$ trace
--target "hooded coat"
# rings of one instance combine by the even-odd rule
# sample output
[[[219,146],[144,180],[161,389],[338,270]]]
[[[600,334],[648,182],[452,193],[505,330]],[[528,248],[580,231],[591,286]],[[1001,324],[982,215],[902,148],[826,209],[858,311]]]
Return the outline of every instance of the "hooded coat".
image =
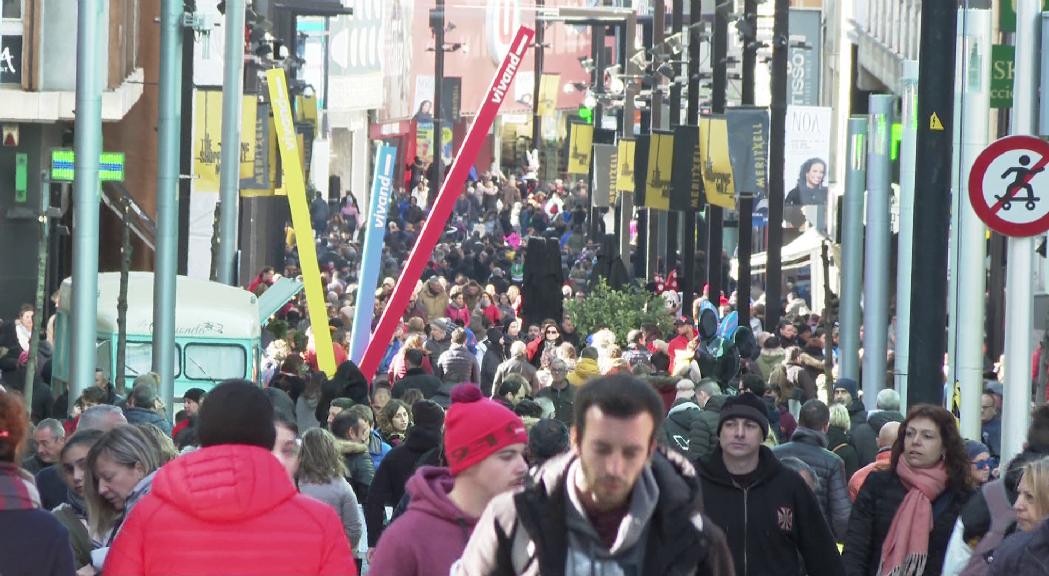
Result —
[[[699,407],[692,399],[683,398],[675,401],[662,425],[660,443],[676,450],[683,455],[687,455],[689,448],[691,430],[700,417],[701,411]]]
[[[424,284],[418,293],[418,301],[425,308],[428,320],[432,320],[442,317],[449,304],[449,295],[443,286],[439,282],[435,281]],[[436,293],[431,292],[430,285],[438,289]]]
[[[719,439],[717,431],[721,408],[727,396],[723,395],[716,395],[709,398],[701,410],[698,418],[694,421],[689,434],[689,443],[688,456],[689,460],[695,463],[709,456],[719,444]]]
[[[582,508],[575,490],[569,487],[581,470],[578,458],[572,454],[565,454],[548,461],[539,471],[533,485],[518,493],[502,493],[489,504],[455,571],[458,576],[543,575],[620,574],[730,576],[733,570],[724,535],[710,519],[701,514],[702,498],[695,471],[678,455],[657,450],[635,483],[626,515],[622,520],[617,538],[610,549],[606,547]]]
[[[407,483],[406,491],[411,500],[406,511],[385,529],[379,540],[370,564],[371,574],[388,575],[447,576],[454,563],[462,554],[477,522],[476,518],[468,517],[447,497],[455,484],[448,468],[426,467],[419,468]]]
[[[590,358],[579,358],[574,369],[569,372],[566,377],[570,384],[577,386],[581,386],[589,380],[597,377],[601,375],[597,360]]]
[[[442,438],[441,430],[427,427],[417,426],[410,430],[405,440],[386,455],[372,479],[365,510],[369,548],[375,546],[385,528],[385,510],[387,506],[396,507],[405,494],[407,482],[421,465],[425,455],[440,447]]]
[[[340,397],[348,397],[358,404],[369,404],[369,383],[355,363],[348,360],[339,365],[334,376],[322,384],[321,396],[316,409],[315,416],[319,422],[327,422],[331,401]]]
[[[157,473],[150,493],[141,500],[127,520],[108,555],[104,571],[107,576],[168,574],[173,571],[186,576],[217,572],[262,575],[328,574],[357,575],[340,519],[330,506],[298,493],[283,467],[266,449],[241,445],[220,445],[201,449],[172,461]]]

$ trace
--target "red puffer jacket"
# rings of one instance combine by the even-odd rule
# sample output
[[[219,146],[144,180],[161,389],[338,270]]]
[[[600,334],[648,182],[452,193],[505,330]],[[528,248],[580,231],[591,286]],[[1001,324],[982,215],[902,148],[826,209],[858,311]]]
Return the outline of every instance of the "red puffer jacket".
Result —
[[[340,521],[332,507],[297,493],[285,470],[271,453],[260,448],[241,445],[220,445],[201,449],[170,462],[156,474],[151,493],[136,505],[110,551],[104,569],[105,576],[178,574],[187,576],[208,574],[239,575],[356,575],[357,571]]]

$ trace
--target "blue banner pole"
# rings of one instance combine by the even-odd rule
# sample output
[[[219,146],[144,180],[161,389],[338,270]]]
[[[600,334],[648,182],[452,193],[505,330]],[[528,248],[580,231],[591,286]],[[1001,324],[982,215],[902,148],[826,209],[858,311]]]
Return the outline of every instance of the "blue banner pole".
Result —
[[[359,364],[368,345],[371,334],[371,327],[374,311],[374,296],[382,261],[382,250],[386,229],[387,218],[391,209],[391,198],[397,153],[396,146],[381,145],[377,152],[372,187],[370,207],[367,216],[361,265],[358,281],[358,288],[355,313],[351,333],[350,359]]]

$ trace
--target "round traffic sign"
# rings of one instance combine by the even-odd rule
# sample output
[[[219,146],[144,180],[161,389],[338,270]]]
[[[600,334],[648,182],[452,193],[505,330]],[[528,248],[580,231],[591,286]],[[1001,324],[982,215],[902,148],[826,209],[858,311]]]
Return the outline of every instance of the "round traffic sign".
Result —
[[[1049,173],[1046,169],[1049,164],[1049,143],[1032,136],[1007,136],[992,143],[977,157],[969,174],[969,200],[976,214],[989,228],[1006,236],[1022,237],[1033,236],[1049,230]]]

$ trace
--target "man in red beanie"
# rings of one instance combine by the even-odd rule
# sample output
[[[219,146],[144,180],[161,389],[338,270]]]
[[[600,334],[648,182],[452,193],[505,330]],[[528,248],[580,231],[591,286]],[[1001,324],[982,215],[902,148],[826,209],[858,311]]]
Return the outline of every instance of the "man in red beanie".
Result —
[[[490,500],[500,493],[523,486],[528,467],[523,457],[528,438],[522,419],[502,405],[484,397],[476,384],[461,384],[452,391],[452,402],[445,419],[444,449],[448,468],[421,467],[407,483],[406,490],[411,500],[407,510],[384,530],[371,560],[371,571],[376,574],[406,576],[419,575],[447,576],[452,565],[461,555],[478,519]]]

